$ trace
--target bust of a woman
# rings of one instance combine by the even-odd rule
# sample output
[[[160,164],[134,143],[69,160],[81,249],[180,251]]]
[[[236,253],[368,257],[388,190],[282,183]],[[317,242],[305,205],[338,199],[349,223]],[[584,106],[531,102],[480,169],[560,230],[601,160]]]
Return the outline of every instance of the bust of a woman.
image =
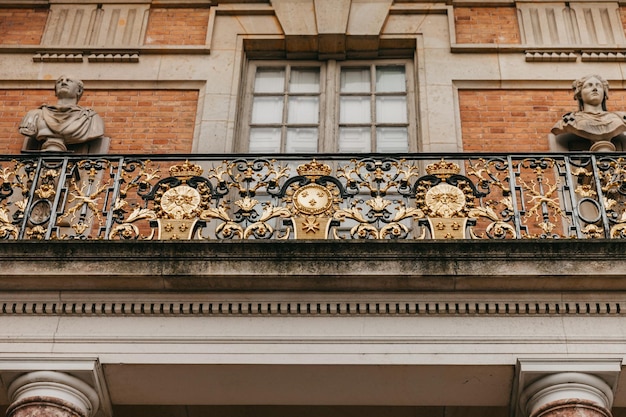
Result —
[[[551,131],[555,135],[567,133],[592,141],[590,151],[615,151],[615,146],[610,140],[626,131],[626,112],[608,112],[606,106],[609,88],[608,82],[599,75],[588,75],[573,82],[574,98],[579,104],[579,111],[566,113],[554,126]]]

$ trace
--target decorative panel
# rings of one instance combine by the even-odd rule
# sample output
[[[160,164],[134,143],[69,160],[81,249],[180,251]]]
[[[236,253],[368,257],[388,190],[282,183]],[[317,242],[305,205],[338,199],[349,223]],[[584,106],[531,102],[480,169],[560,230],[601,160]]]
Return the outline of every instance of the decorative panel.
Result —
[[[570,46],[612,47],[625,44],[624,33],[619,16],[619,8],[618,3],[567,3],[563,2],[547,3],[526,3],[518,2],[519,22],[524,44],[540,47],[566,47]]]
[[[114,4],[106,5],[89,4],[85,5],[75,4],[60,4],[58,5],[51,5],[50,14],[43,39],[43,46],[52,47],[82,47],[86,46],[101,47],[131,47],[141,45],[144,36],[149,5],[124,5]]]

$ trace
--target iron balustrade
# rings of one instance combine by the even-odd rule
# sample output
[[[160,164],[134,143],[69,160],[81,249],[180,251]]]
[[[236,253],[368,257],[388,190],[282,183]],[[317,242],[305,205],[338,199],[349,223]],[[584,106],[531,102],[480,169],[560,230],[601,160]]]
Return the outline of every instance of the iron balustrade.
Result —
[[[462,154],[349,155],[345,154],[291,155],[165,155],[85,156],[45,154],[0,157],[0,238],[7,240],[38,239],[166,240],[173,239],[420,239],[618,239],[626,237],[626,155],[578,153],[564,154]]]

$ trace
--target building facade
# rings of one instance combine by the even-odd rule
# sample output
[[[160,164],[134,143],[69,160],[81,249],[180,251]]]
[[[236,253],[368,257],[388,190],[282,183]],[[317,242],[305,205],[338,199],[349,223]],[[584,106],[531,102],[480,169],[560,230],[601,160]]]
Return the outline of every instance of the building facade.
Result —
[[[626,415],[626,391],[621,368],[626,353],[625,202],[623,187],[626,170],[619,138],[614,154],[594,154],[550,134],[553,124],[577,107],[571,81],[592,73],[609,80],[608,111],[626,110],[624,75],[626,7],[618,1],[554,1],[210,0],[4,0],[0,4],[0,407],[8,417],[41,416],[77,417],[324,416],[514,417]],[[104,122],[105,134],[96,144],[59,153],[45,152],[19,132],[25,114],[55,100],[55,81],[63,74],[85,82],[80,105],[94,109]]]

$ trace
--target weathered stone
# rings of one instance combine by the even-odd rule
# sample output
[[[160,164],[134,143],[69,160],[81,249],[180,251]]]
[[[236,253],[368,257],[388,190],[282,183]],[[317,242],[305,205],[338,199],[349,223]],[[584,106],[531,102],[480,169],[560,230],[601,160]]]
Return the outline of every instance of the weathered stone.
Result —
[[[597,75],[588,75],[573,82],[574,98],[579,104],[579,111],[567,113],[554,125],[551,132],[556,135],[569,134],[591,141],[590,151],[607,152],[615,151],[617,147],[610,141],[626,131],[626,112],[608,112],[606,105],[609,87],[608,82],[603,78]]]
[[[94,110],[77,105],[83,93],[83,82],[71,76],[62,75],[56,80],[55,89],[55,95],[59,102],[55,105],[43,105],[39,108],[28,112],[22,120],[19,126],[20,133],[30,139],[27,143],[26,150],[36,150],[40,147],[36,143],[41,141],[40,150],[45,151],[63,152],[68,150],[67,145],[76,145],[102,138],[104,134],[104,123],[102,119]]]

